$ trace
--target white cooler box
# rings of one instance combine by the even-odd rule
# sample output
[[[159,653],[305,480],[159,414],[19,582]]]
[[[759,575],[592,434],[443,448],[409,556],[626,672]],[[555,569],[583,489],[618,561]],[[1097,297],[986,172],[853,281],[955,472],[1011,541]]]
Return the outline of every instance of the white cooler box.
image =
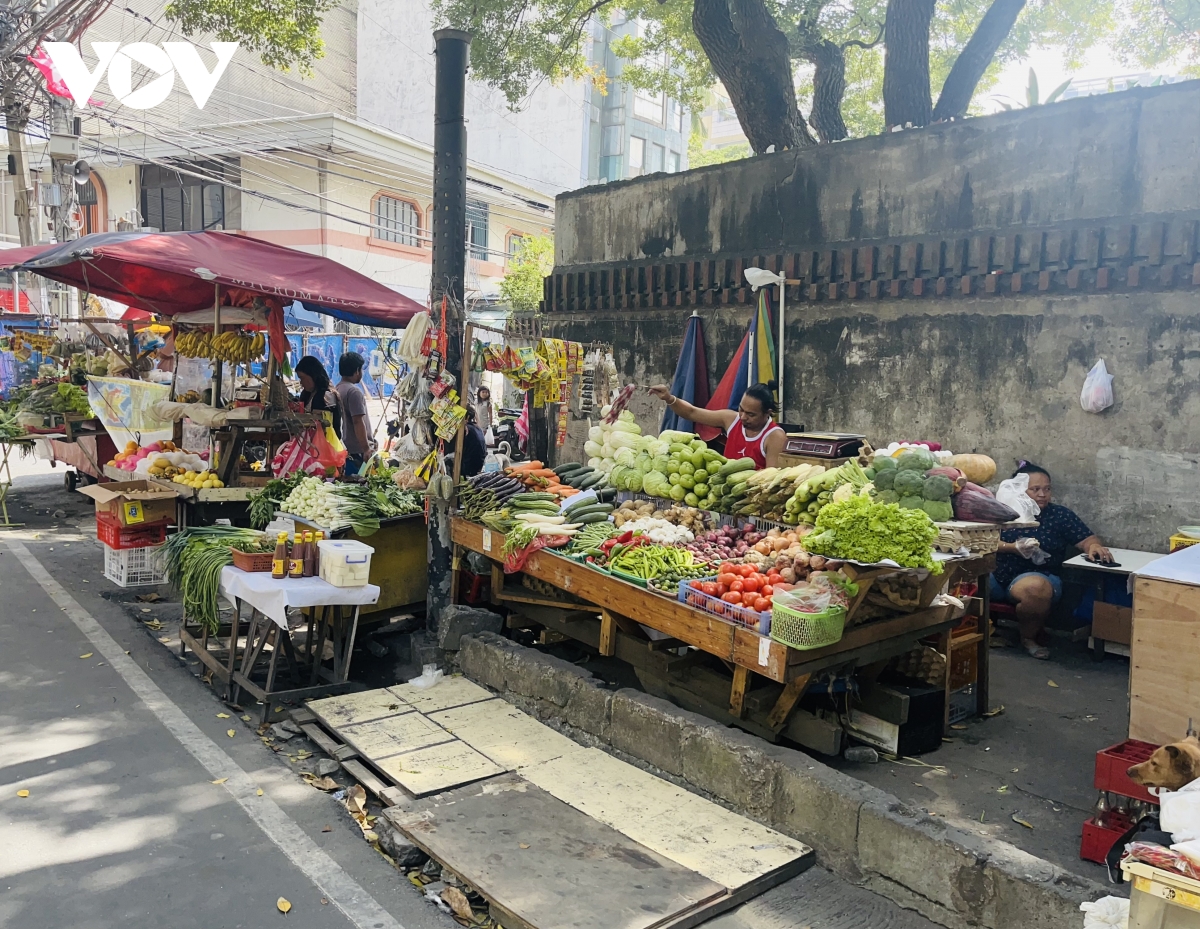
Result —
[[[319,574],[321,579],[336,587],[360,587],[369,583],[370,565],[374,549],[363,543],[351,540],[321,540],[319,544],[320,563]]]

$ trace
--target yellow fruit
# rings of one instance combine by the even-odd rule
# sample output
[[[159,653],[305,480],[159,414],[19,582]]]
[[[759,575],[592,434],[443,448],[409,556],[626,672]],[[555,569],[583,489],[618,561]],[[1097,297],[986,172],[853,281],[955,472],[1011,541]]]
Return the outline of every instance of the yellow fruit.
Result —
[[[212,483],[212,486],[216,488],[222,488],[226,485],[219,479],[215,479]]]

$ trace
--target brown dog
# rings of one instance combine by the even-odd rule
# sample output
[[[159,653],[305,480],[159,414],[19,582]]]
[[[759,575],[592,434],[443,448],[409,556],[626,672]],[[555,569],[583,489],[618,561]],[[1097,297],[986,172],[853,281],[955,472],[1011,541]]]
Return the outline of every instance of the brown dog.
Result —
[[[1192,735],[1182,741],[1158,747],[1147,761],[1129,768],[1126,775],[1135,783],[1147,787],[1155,787],[1175,791],[1200,777],[1200,741]]]

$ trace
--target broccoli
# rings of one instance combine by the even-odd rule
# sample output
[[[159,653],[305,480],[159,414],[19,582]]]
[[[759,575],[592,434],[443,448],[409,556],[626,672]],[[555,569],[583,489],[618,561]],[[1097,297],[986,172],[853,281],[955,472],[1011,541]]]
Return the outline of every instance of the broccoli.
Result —
[[[949,501],[954,488],[953,482],[947,477],[936,474],[925,478],[922,495],[927,501],[945,502]]]
[[[945,522],[953,519],[954,515],[952,506],[949,502],[937,500],[930,500],[926,499],[921,507],[931,519],[937,522]]]
[[[878,494],[877,502],[888,504],[898,504],[900,500],[900,496],[893,490],[885,490]]]
[[[893,489],[902,496],[923,496],[925,480],[922,473],[914,470],[898,470],[895,475]]]
[[[895,470],[897,467],[896,459],[881,453],[873,459],[872,465],[877,473],[886,470]]]
[[[897,472],[893,469],[890,470],[887,469],[877,472],[873,480],[875,487],[881,491],[892,490]]]
[[[936,460],[930,451],[918,448],[905,450],[897,459],[897,467],[901,470],[914,470],[922,473],[937,466]]]
[[[924,500],[919,495],[908,495],[902,497],[899,502],[900,507],[904,509],[923,509]]]

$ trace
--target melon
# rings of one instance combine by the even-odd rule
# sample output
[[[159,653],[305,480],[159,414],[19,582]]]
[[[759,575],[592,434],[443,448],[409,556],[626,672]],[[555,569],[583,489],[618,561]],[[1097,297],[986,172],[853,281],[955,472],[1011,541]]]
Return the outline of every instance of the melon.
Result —
[[[961,471],[970,482],[981,485],[985,484],[994,477],[997,469],[995,461],[988,456],[980,454],[959,454],[953,456],[946,464]]]

